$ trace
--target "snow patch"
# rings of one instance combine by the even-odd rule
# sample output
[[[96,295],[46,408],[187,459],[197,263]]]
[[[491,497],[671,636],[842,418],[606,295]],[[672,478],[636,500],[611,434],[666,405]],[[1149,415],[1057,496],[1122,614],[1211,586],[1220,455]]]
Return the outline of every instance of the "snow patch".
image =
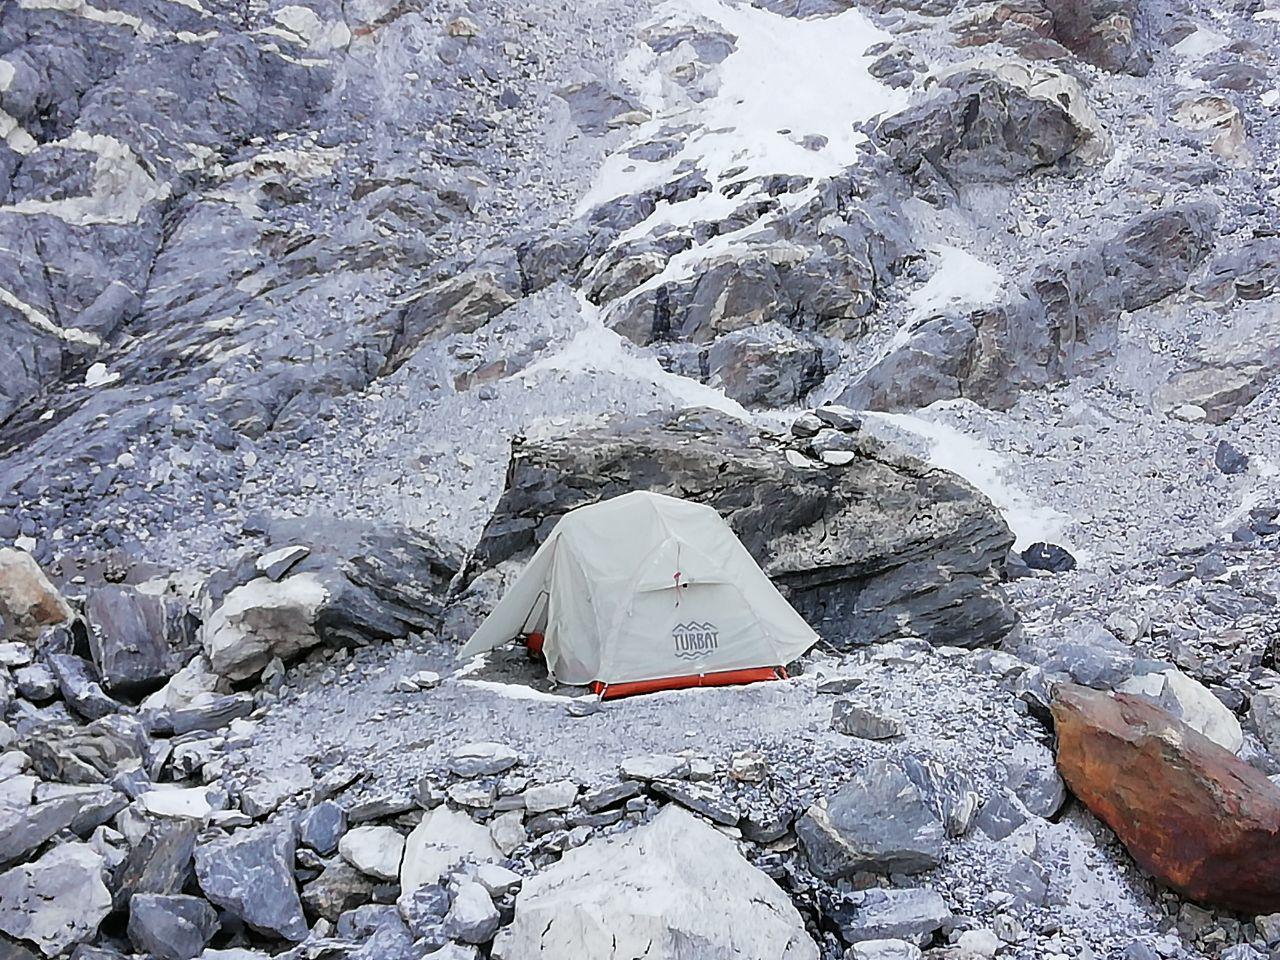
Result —
[[[590,700],[595,698],[589,695],[585,697],[574,697],[541,691],[525,685],[475,679],[464,679],[457,682],[462,685],[486,691],[510,699],[555,703],[571,703],[577,700]]]
[[[1080,560],[1086,559],[1084,553],[1064,539],[1064,530],[1071,517],[1036,502],[1006,479],[1010,468],[1009,462],[984,443],[951,427],[914,414],[869,413],[865,416],[881,420],[925,439],[929,445],[927,459],[930,464],[960,476],[985,495],[1000,511],[1015,537],[1015,550],[1022,550],[1034,543],[1042,541],[1063,545]],[[946,409],[953,401],[942,401],[925,409]]]
[[[1004,289],[1005,278],[998,270],[964,250],[952,246],[941,245],[930,248],[938,261],[935,271],[926,284],[910,296],[907,301],[913,310],[879,353],[877,359],[881,359],[906,345],[919,322],[945,311],[976,307],[998,302]]]
[[[712,407],[740,420],[751,421],[752,415],[737,402],[730,399],[718,390],[663,369],[654,357],[637,355],[633,346],[621,336],[603,324],[599,309],[579,294],[580,307],[584,322],[582,329],[558,352],[534,362],[515,376],[534,383],[538,374],[554,372],[591,376],[605,375],[616,376],[646,384],[685,407]]]
[[[785,17],[757,7],[714,0],[672,0],[659,8],[658,27],[716,29],[734,35],[735,49],[712,71],[718,94],[696,103],[685,95],[674,72],[685,65],[641,44],[623,62],[623,79],[630,80],[653,115],[622,148],[607,158],[577,208],[580,215],[615,197],[635,193],[671,181],[681,164],[703,171],[714,187],[680,203],[662,203],[645,221],[625,233],[623,240],[642,236],[660,227],[723,219],[729,212],[766,195],[758,184],[727,198],[720,187],[776,174],[803,176],[816,181],[830,177],[853,165],[867,137],[854,127],[878,114],[897,111],[908,103],[909,92],[887,87],[868,73],[872,60],[863,51],[888,37],[855,8],[832,17],[809,20]],[[637,289],[632,295],[685,275],[693,264],[730,248],[767,225],[761,221],[736,233],[718,236],[671,259],[662,273]],[[626,155],[627,147],[650,140],[666,126],[692,127],[676,156],[657,162],[636,161]],[[815,182],[804,189],[774,198],[782,213],[808,203],[818,190]]]
[[[85,377],[85,386],[91,388],[110,385],[120,379],[120,373],[109,371],[103,362],[95,362],[87,369]]]

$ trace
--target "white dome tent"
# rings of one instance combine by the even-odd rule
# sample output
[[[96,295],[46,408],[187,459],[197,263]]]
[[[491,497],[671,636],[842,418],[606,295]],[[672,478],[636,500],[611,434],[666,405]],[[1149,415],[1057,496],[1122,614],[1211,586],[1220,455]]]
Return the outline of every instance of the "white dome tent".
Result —
[[[544,656],[552,678],[565,684],[589,685],[605,698],[688,686],[721,685],[784,677],[783,666],[807,650],[819,638],[772,584],[718,513],[709,506],[649,492],[634,492],[565,513],[515,583],[460,652],[459,657],[471,657],[519,638]]]

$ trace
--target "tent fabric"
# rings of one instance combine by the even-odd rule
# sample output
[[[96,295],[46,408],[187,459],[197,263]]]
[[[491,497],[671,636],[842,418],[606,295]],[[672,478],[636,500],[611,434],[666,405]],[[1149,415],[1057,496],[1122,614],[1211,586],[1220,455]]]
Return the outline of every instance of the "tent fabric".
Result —
[[[566,684],[614,684],[779,666],[794,660],[819,638],[781,595],[713,507],[649,492],[634,492],[565,513],[514,584],[458,655],[468,658],[530,633],[542,633],[542,652],[553,679]]]

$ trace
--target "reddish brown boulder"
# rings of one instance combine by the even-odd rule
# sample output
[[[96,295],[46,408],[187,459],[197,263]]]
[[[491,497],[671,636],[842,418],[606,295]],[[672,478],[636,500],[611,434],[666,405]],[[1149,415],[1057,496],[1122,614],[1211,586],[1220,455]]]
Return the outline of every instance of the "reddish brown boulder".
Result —
[[[1138,864],[1158,880],[1191,899],[1256,914],[1280,911],[1280,790],[1255,769],[1147,700],[1124,694],[1109,694],[1066,683],[1055,688],[1052,707],[1058,738],[1057,763],[1064,781],[1090,810],[1113,829]]]
[[[0,629],[0,639],[15,639],[33,643],[45,627],[65,622],[73,616],[71,608],[44,574],[34,559],[23,551],[11,548],[0,548],[0,618],[8,632],[8,638]]]

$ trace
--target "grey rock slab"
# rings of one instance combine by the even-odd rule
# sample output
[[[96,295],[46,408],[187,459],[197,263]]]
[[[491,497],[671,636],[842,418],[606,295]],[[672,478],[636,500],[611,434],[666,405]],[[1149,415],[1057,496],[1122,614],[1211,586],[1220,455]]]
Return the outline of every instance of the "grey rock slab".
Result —
[[[198,825],[191,820],[166,817],[159,817],[150,820],[145,832],[130,848],[125,858],[114,871],[111,886],[114,891],[115,909],[123,909],[135,893],[168,895],[181,893],[191,875]]]
[[[176,615],[162,598],[142,594],[130,588],[100,587],[91,592],[85,605],[85,615],[89,628],[89,647],[106,689],[115,695],[138,696],[159,687],[177,670],[179,665],[170,644],[170,620]]]
[[[303,812],[298,819],[298,841],[325,857],[337,851],[339,840],[347,828],[347,816],[342,806],[333,800],[324,800]]]
[[[952,921],[952,914],[942,896],[933,890],[914,888],[874,888],[851,895],[848,909],[841,909],[836,917],[842,936],[849,942],[871,941],[889,939],[905,940],[920,946],[926,946],[937,932],[948,927]]]
[[[45,660],[57,681],[63,697],[71,708],[88,720],[96,720],[120,711],[121,705],[105,693],[93,671],[91,665],[81,658],[71,654],[48,654]]]
[[[940,863],[944,830],[934,810],[899,766],[887,760],[875,760],[857,772],[853,778],[824,802],[814,803],[797,823],[796,831],[814,872],[829,880],[860,872],[911,873],[931,869]]]
[[[307,936],[307,928],[293,872],[295,845],[293,831],[283,824],[267,824],[237,831],[229,836],[202,842],[195,850],[196,875],[203,892],[214,904],[232,913],[260,932],[287,940],[300,941]]]
[[[883,714],[856,702],[842,699],[835,702],[832,707],[831,726],[837,732],[847,736],[871,740],[883,740],[896,738],[903,734],[903,726],[901,721],[894,717]]]
[[[111,896],[103,880],[104,859],[87,844],[74,842],[58,845],[36,861],[15,867],[0,875],[0,930],[18,939],[31,942],[46,956],[52,957],[67,951],[76,944],[90,940],[96,935],[99,925],[111,910]]]
[[[131,942],[141,952],[150,954],[160,960],[191,960],[200,955],[219,927],[217,914],[207,902],[197,897],[180,895],[138,894],[131,898],[127,931]]]
[[[469,778],[498,775],[517,765],[520,761],[519,755],[511,748],[505,744],[490,742],[478,742],[462,745],[453,751],[449,758],[448,765],[451,772],[460,777]]]

